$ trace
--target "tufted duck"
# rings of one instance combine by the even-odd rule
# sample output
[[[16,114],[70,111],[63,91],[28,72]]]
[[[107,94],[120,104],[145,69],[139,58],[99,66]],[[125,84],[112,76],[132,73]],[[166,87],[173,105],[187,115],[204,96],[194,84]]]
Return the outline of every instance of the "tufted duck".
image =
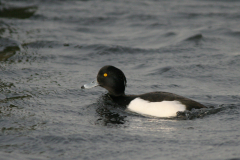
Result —
[[[178,111],[190,110],[194,108],[196,109],[207,108],[207,107],[197,102],[192,100],[172,93],[164,92],[152,92],[139,95],[125,95],[125,89],[127,81],[125,76],[123,72],[119,69],[113,66],[108,65],[101,68],[98,73],[97,79],[88,84],[86,84],[81,87],[82,89],[86,88],[90,88],[100,86],[108,90],[108,93],[114,102],[122,106],[126,107],[127,110],[140,114],[158,117],[172,117],[176,116]]]

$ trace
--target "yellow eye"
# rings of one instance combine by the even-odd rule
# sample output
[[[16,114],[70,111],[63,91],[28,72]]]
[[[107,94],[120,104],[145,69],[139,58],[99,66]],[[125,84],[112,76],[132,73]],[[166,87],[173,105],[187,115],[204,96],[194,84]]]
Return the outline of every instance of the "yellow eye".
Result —
[[[104,77],[107,77],[107,73],[104,73]]]

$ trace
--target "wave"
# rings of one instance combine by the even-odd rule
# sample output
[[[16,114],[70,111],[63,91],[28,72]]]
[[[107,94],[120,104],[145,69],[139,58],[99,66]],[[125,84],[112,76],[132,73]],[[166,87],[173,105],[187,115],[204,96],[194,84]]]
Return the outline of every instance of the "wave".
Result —
[[[1,38],[0,36],[0,61],[7,61],[8,59],[14,55],[15,55],[16,52],[20,50],[20,44],[19,46],[18,42],[15,41],[7,38]]]
[[[232,114],[239,114],[239,105],[237,104],[223,104],[216,107],[210,106],[212,107],[201,109],[194,109],[190,111],[178,112],[177,115],[176,119],[187,120],[192,120],[198,118],[204,118],[204,117],[220,113],[225,114],[231,115]]]
[[[203,35],[201,34],[196,34],[194,35],[193,35],[185,39],[187,41],[197,41],[202,39],[203,37]]]
[[[32,17],[34,15],[38,8],[37,6],[26,6],[22,7],[18,6],[10,6],[2,3],[1,5],[0,3],[0,17],[8,18],[12,18],[25,19]]]
[[[95,52],[94,54],[104,55],[113,54],[128,54],[145,53],[149,53],[149,52],[154,50],[152,49],[143,49],[131,47],[122,46],[118,45],[109,45],[97,44],[93,44],[91,45],[79,45],[75,46],[75,48],[79,48],[85,50],[85,49],[88,50],[94,50]]]

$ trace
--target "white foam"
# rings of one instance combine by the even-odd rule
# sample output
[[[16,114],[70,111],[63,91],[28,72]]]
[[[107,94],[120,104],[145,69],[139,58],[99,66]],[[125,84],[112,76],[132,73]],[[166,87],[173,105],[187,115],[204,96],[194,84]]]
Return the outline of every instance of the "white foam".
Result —
[[[130,104],[128,105],[127,109],[133,112],[135,112],[141,114],[153,116],[158,117],[172,117],[177,115],[175,114],[179,111],[185,111],[186,108],[187,107],[180,102],[175,100],[176,101],[169,101],[155,102],[151,102],[144,100],[140,98],[135,98],[137,99],[132,100]]]

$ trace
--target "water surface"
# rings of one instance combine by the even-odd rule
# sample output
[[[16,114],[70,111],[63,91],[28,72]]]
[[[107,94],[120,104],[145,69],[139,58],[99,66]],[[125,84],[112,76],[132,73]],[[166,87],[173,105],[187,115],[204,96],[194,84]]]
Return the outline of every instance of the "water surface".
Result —
[[[161,0],[119,1],[94,0],[90,1],[64,0],[59,1],[53,0],[46,1],[40,0],[9,0],[0,2],[0,142],[0,153],[1,159],[90,159],[117,159],[121,160],[136,159],[206,159],[213,160],[240,159],[240,116],[240,87],[239,83],[240,71],[240,11],[240,0],[186,0],[180,1],[176,0],[168,1]],[[116,106],[109,100],[104,89],[100,87],[82,91],[81,86],[95,78],[99,69],[105,65],[113,65],[123,70],[128,80],[126,94],[138,94],[155,91],[165,91],[175,93],[199,101],[210,108],[181,113],[176,118],[162,119],[138,115],[127,112]]]

